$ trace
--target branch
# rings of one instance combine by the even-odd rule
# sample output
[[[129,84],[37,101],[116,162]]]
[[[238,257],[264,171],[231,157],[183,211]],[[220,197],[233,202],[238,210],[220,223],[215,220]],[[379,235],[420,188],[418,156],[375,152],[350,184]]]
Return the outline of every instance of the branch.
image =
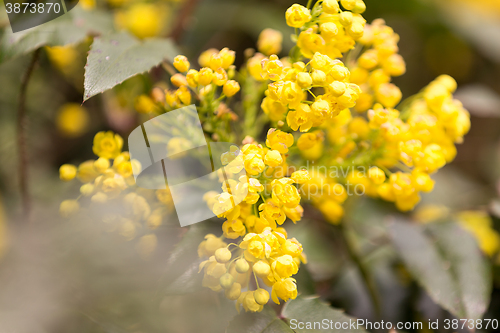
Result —
[[[26,111],[26,94],[28,85],[33,71],[37,62],[40,51],[40,47],[33,52],[32,58],[22,79],[19,96],[17,115],[18,113],[17,124],[17,139],[19,162],[19,176],[20,190],[22,198],[22,206],[24,219],[29,221],[31,210],[31,200],[29,192],[28,171],[28,164],[29,162],[28,157],[26,137],[28,122]]]

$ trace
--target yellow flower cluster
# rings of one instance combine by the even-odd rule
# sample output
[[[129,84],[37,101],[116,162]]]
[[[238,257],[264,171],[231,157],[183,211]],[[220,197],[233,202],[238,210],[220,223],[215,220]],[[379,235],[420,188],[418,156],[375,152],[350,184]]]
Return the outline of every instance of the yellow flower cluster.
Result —
[[[105,204],[114,205],[119,212],[102,215],[102,221],[107,231],[116,231],[128,241],[138,237],[137,247],[139,252],[147,257],[155,249],[157,240],[152,230],[157,228],[162,224],[163,220],[173,208],[172,199],[168,190],[142,191],[136,189],[133,174],[133,169],[140,170],[141,166],[137,160],[131,160],[128,152],[122,152],[123,139],[118,135],[110,131],[97,133],[94,139],[93,152],[99,157],[95,160],[89,160],[82,163],[78,166],[67,164],[61,166],[59,171],[60,179],[67,182],[77,178],[82,184],[80,188],[80,197],[75,200],[64,200],[60,206],[60,214],[64,217],[74,216],[81,209],[81,201],[96,208]]]
[[[353,48],[357,40],[363,36],[364,28],[366,21],[360,14],[366,9],[363,0],[351,1],[341,1],[342,7],[346,10],[342,10],[337,0],[325,0],[316,2],[315,6],[310,10],[300,5],[296,4],[289,8],[286,13],[287,24],[292,27],[296,28],[300,28],[300,33],[297,38],[297,46],[304,57],[310,58],[317,52],[328,56],[333,59],[342,57],[342,53],[345,53]]]
[[[269,129],[265,147],[254,142],[245,144],[239,151],[235,146],[221,157],[223,164],[227,165],[231,163],[231,172],[238,173],[243,167],[247,175],[223,187],[223,193],[207,192],[206,199],[208,205],[218,217],[227,218],[222,226],[223,234],[222,238],[229,239],[243,238],[238,244],[232,243],[228,245],[220,238],[210,235],[199,246],[199,255],[210,257],[200,265],[200,271],[204,269],[203,285],[215,291],[224,290],[227,298],[236,301],[237,310],[242,304],[246,311],[260,311],[269,299],[269,291],[259,287],[258,278],[266,285],[271,287],[271,297],[278,305],[280,297],[284,301],[295,298],[297,294],[296,284],[292,276],[297,273],[300,263],[306,261],[305,256],[302,252],[302,246],[295,238],[287,239],[287,233],[281,226],[287,218],[295,222],[301,219],[303,210],[300,204],[301,197],[295,184],[302,184],[310,179],[306,170],[294,171],[289,178],[284,176],[289,172],[286,159],[289,148],[295,143],[292,135],[276,129]],[[251,284],[252,274],[255,282],[256,289],[252,290]],[[231,203],[240,202],[243,197],[243,202],[235,206]]]
[[[190,69],[190,64],[187,58],[182,55],[175,57],[173,65],[180,73],[173,74],[171,78],[171,83],[179,89],[165,92],[167,105],[167,109],[173,109],[191,104],[192,97],[191,93],[194,93],[196,97],[206,104],[210,104],[215,94],[218,87],[222,87],[222,93],[221,97],[232,97],[241,89],[237,81],[231,79],[234,74],[234,68],[235,52],[225,48],[219,51],[215,49],[210,49],[204,52],[199,58],[199,64],[203,67],[198,70],[194,69]]]
[[[297,62],[288,67],[283,64],[276,55],[271,55],[269,59],[265,58],[261,61],[262,67],[260,76],[265,79],[269,79],[274,82],[270,83],[262,103],[262,108],[269,116],[271,120],[277,121],[281,120],[286,116],[287,125],[294,131],[308,132],[312,127],[318,127],[326,120],[336,116],[343,110],[354,106],[361,91],[357,85],[349,83],[349,71],[340,60],[333,60],[329,56],[316,52],[309,63]],[[322,89],[323,94],[314,94],[313,89]],[[313,101],[309,101],[309,95],[313,97]]]
[[[404,59],[398,53],[398,49],[399,36],[394,32],[392,28],[388,27],[382,19],[377,19],[371,25],[366,25],[364,36],[360,38],[357,48],[353,50],[353,54],[362,49],[366,49],[357,59],[353,59],[352,70],[351,81],[359,85],[362,91],[357,104],[354,109],[359,112],[364,112],[371,108],[374,103],[379,103],[387,108],[393,108],[402,100],[402,94],[399,88],[390,82],[391,78],[403,75],[406,71],[406,67]]]
[[[220,157],[226,171],[239,177],[231,180],[219,170],[222,192],[207,192],[204,199],[215,215],[223,219],[221,237],[208,234],[198,247],[198,256],[207,258],[199,267],[204,272],[203,285],[215,291],[223,291],[228,299],[235,300],[239,312],[241,304],[246,311],[260,311],[270,298],[274,301],[294,299],[298,294],[294,276],[306,258],[299,240],[288,237],[283,225],[286,220],[299,221],[303,214],[301,199],[309,200],[333,224],[339,223],[344,215],[343,203],[349,195],[365,194],[392,202],[402,211],[412,210],[420,199],[420,192],[430,192],[435,184],[430,175],[455,158],[456,148],[470,128],[469,114],[452,95],[457,84],[450,76],[441,76],[418,94],[401,103],[402,92],[390,79],[405,73],[405,62],[398,52],[399,36],[380,19],[368,25],[362,15],[366,8],[363,0],[319,0],[312,6],[292,5],[285,13],[286,23],[296,31],[293,40],[297,43],[287,58],[278,58],[283,37],[281,33],[271,29],[264,30],[257,41],[259,53],[247,49],[245,65],[236,76],[235,53],[227,48],[206,50],[198,59],[200,69],[194,69],[184,55],[175,56],[172,67],[166,64],[174,90],[165,90],[166,83],[161,83],[148,95],[138,96],[135,105],[138,112],[152,116],[195,103],[207,140],[233,142],[243,139],[241,146],[233,146]],[[132,167],[139,168],[122,149],[123,139],[110,131],[96,134],[93,150],[100,159],[83,163],[78,167],[66,165],[61,167],[61,180],[70,180],[76,177],[83,181],[82,194],[96,204],[122,198],[127,216],[120,217],[122,234],[132,237],[141,223],[152,229],[158,226],[171,203],[168,191],[157,191],[154,196],[139,190],[130,191],[133,182]],[[186,143],[185,138],[173,137],[166,143],[170,152],[181,152]],[[78,201],[64,201],[60,213],[68,215],[79,209]],[[271,123],[263,144],[255,141],[265,123]],[[238,115],[229,108],[234,106],[244,118],[242,127],[237,123]],[[241,90],[242,102],[234,103],[232,98]],[[148,232],[146,243],[156,239]],[[258,114],[259,103],[264,114]]]

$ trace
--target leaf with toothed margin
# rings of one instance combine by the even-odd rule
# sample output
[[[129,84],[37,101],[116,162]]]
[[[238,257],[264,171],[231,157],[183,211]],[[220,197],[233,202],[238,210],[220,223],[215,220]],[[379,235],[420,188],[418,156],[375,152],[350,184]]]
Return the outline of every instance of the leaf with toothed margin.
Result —
[[[399,221],[394,219],[389,225],[392,240],[411,274],[415,279],[427,292],[433,300],[458,318],[475,320],[482,318],[489,304],[492,283],[490,275],[490,266],[479,249],[473,237],[454,222],[445,222],[426,225],[425,227],[405,220]]]
[[[226,330],[226,333],[293,333],[294,331],[282,320],[277,316],[275,312],[270,306],[266,305],[262,311],[255,313],[247,312],[241,313],[233,318]]]
[[[123,32],[95,38],[88,55],[85,74],[84,89],[84,101],[121,83],[125,80],[131,77],[149,70],[165,60],[173,61],[173,58],[179,53],[171,40],[154,38],[141,41],[127,33]]]
[[[113,23],[110,15],[97,10],[90,12],[77,7],[70,12],[49,22],[30,29],[15,33],[9,28],[3,29],[3,33],[0,39],[0,64],[15,58],[31,52],[40,47],[46,46],[64,46],[70,44],[76,44],[82,41],[89,36],[99,35],[113,31]]]
[[[282,317],[286,318],[291,328],[297,333],[316,331],[322,331],[336,333],[368,333],[361,326],[361,321],[358,327],[358,320],[347,315],[342,311],[331,307],[316,296],[305,297],[299,296],[296,299],[288,301],[283,308],[282,313]],[[315,327],[309,328],[305,325],[302,330],[298,325],[299,321],[303,324],[310,323],[320,323]]]

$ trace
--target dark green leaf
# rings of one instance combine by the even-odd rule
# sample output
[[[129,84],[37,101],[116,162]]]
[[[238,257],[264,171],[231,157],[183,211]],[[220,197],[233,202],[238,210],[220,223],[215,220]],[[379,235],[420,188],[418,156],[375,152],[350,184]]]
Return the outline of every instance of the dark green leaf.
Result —
[[[289,333],[293,333],[289,326],[279,318],[277,316],[274,310],[270,306],[265,306],[262,312],[254,313],[249,312],[245,313],[242,313],[238,315],[232,320],[227,328],[226,333]]]
[[[161,62],[166,59],[172,60],[178,53],[172,42],[168,39],[147,39],[141,42],[127,33],[119,33],[95,38],[88,56],[85,75],[84,88],[84,101],[97,94],[112,88],[118,84],[131,77],[149,70]]]
[[[488,264],[471,235],[459,227],[456,223],[450,222],[435,224],[428,227],[430,235],[426,234],[423,226],[404,221],[393,221],[389,226],[393,241],[412,275],[426,290],[433,300],[458,318],[469,319],[478,319],[482,317],[489,303],[489,296],[491,289],[491,281]]]
[[[166,269],[166,273],[163,284],[165,287],[164,294],[184,294],[199,291],[202,287],[201,281],[203,274],[198,272],[198,268],[201,261],[198,257],[197,250],[199,244],[207,233],[207,228],[199,225],[191,226],[171,253],[167,262]]]
[[[327,326],[318,326],[314,329],[318,330],[318,327],[326,331],[334,333],[345,333],[366,332],[364,329],[355,327],[351,325],[357,321],[356,319],[346,315],[343,311],[337,310],[331,307],[327,304],[323,302],[317,297],[303,297],[299,296],[295,300],[291,300],[286,303],[281,314],[288,320],[291,328],[297,333],[306,332],[311,332],[310,328],[300,329],[298,323],[301,322],[305,324],[318,322]],[[344,324],[344,328],[341,328],[343,322]],[[338,328],[336,328],[336,322]]]
[[[76,7],[72,11],[45,24],[20,32],[13,34],[10,28],[4,30],[0,43],[0,63],[4,62],[32,51],[38,48],[46,45],[51,46],[60,46],[79,43],[84,40],[87,36],[105,33],[113,30],[113,23],[110,15],[97,11],[88,12]]]

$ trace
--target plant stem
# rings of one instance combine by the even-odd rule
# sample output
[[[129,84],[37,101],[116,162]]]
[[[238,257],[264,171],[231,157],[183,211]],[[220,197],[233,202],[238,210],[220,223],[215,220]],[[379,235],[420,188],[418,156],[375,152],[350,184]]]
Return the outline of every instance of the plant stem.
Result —
[[[28,155],[26,137],[28,122],[28,118],[26,112],[26,98],[27,88],[33,71],[37,62],[40,51],[40,47],[33,52],[32,58],[22,79],[19,96],[17,115],[18,113],[17,124],[17,139],[19,162],[19,177],[20,189],[22,200],[23,217],[28,221],[31,217],[31,200],[29,191],[28,172],[28,166],[29,162]]]
[[[375,313],[377,320],[381,320],[381,303],[378,291],[373,277],[367,268],[363,263],[362,259],[351,240],[348,234],[348,230],[346,224],[347,222],[345,218],[340,225],[341,230],[348,254],[358,269],[364,282],[369,294]]]

